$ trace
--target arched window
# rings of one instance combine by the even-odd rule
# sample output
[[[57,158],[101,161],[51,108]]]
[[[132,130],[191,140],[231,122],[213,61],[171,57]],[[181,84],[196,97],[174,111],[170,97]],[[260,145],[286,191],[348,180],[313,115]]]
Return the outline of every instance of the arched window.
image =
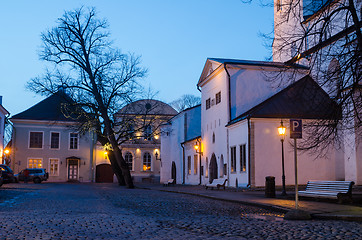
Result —
[[[206,179],[208,176],[208,170],[209,166],[208,163],[208,159],[206,156],[206,162],[205,175]]]
[[[125,161],[128,165],[130,171],[134,170],[133,169],[133,157],[131,153],[129,152],[128,151],[125,155]]]
[[[220,169],[220,177],[223,177],[224,173],[224,162],[223,155],[221,154],[219,167]]]
[[[145,154],[144,152],[143,159],[143,171],[151,171],[151,157],[150,153],[146,152]]]
[[[213,131],[212,139],[212,143],[215,143],[215,133]]]
[[[330,89],[328,89],[328,91],[331,97],[335,98],[339,98],[340,97],[343,86],[341,75],[341,69],[340,64],[338,60],[334,58],[330,63],[328,67],[327,80],[328,81],[332,84],[330,84]]]

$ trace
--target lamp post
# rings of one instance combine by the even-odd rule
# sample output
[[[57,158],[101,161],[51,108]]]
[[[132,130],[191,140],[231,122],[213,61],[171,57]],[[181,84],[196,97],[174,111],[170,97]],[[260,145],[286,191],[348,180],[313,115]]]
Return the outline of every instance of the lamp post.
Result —
[[[282,191],[281,195],[284,196],[286,196],[285,182],[285,178],[284,161],[284,141],[286,132],[286,128],[287,127],[283,126],[283,122],[281,119],[281,124],[278,128],[278,133],[280,137],[282,149]]]

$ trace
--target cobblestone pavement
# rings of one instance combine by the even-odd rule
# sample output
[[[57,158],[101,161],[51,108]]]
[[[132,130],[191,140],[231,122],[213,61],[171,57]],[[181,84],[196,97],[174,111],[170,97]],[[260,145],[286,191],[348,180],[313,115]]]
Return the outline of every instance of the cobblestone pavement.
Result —
[[[7,184],[0,188],[0,211],[1,221],[0,228],[0,239],[362,239],[362,223],[339,221],[290,221],[282,220],[281,216],[276,213],[240,204],[208,199],[188,195],[140,189],[128,189],[111,184],[56,184],[52,183],[32,184],[25,184]]]

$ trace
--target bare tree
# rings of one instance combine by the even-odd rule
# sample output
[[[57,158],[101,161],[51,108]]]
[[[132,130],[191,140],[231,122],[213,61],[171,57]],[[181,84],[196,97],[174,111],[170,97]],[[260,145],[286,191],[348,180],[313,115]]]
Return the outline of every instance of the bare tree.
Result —
[[[72,11],[66,11],[62,17],[58,19],[57,26],[41,34],[43,43],[40,55],[41,59],[50,63],[53,68],[40,77],[32,79],[28,84],[28,88],[38,93],[47,95],[58,92],[60,86],[66,93],[69,98],[69,106],[64,106],[64,112],[68,117],[77,118],[80,124],[80,131],[95,131],[99,142],[104,146],[108,147],[111,166],[118,179],[120,184],[124,182],[130,188],[134,187],[128,166],[124,159],[118,142],[119,134],[127,134],[118,132],[116,121],[114,117],[115,113],[124,106],[133,101],[140,89],[139,81],[145,76],[147,70],[140,66],[140,58],[131,54],[123,54],[117,49],[112,47],[107,21],[96,18],[96,10],[82,8]]]
[[[310,0],[274,0],[274,33],[268,37],[272,40],[273,54],[273,61],[284,62],[291,65],[296,64],[307,65],[310,69],[310,74],[318,83],[337,103],[340,113],[332,116],[326,116],[326,120],[315,121],[307,126],[312,136],[305,140],[301,146],[305,149],[322,149],[339,139],[342,131],[345,135],[350,130],[357,136],[361,136],[362,93],[361,64],[362,36],[361,30],[362,22],[361,1],[353,0],[339,0],[335,1],[323,0],[314,1]]]
[[[187,94],[183,95],[179,98],[171,102],[170,105],[174,108],[179,112],[180,112],[188,108],[193,107],[197,105],[201,104],[201,98],[190,94]]]

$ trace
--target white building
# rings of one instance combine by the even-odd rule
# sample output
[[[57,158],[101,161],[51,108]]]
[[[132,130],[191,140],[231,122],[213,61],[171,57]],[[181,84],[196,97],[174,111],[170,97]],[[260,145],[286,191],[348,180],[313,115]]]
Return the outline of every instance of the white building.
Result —
[[[201,139],[201,106],[197,104],[197,106],[190,108],[184,110],[172,118],[165,124],[161,128],[161,154],[162,158],[161,165],[161,182],[165,182],[170,179],[174,179],[176,184],[199,184],[203,172],[200,168],[200,156],[194,149],[195,144],[198,144]]]
[[[360,59],[356,58],[359,62],[354,69],[350,67],[349,56],[359,52],[356,37],[356,30],[353,26],[356,21],[361,22],[361,1],[347,1],[343,0],[335,1],[328,1],[322,0],[316,1],[306,0],[302,1],[280,0],[274,0],[274,26],[273,61],[287,62],[295,61],[311,67],[311,75],[331,96],[346,103],[343,107],[344,111],[349,108],[360,112],[353,114],[361,116],[362,87],[359,72],[359,79],[350,76],[358,76],[358,71],[360,71]],[[362,137],[361,120],[356,117],[354,119],[348,117],[343,120],[346,130],[344,134],[344,158],[345,180],[353,181],[357,184],[362,184]],[[356,15],[352,17],[351,11],[356,10]],[[338,72],[344,72],[343,77]],[[354,74],[349,73],[354,70]]]
[[[217,178],[228,179],[227,185],[233,187],[264,186],[266,176],[276,176],[276,185],[281,185],[281,142],[276,130],[282,120],[287,128],[291,118],[301,118],[307,123],[306,119],[325,118],[335,113],[334,103],[326,94],[307,74],[307,68],[300,66],[288,70],[290,67],[281,63],[220,59],[213,58],[207,60],[198,84],[202,94],[201,115],[201,163],[197,166],[193,164],[199,156],[192,147],[196,143],[192,142],[188,144],[183,158],[180,157],[180,151],[172,150],[168,153],[164,150],[162,163],[166,170],[161,175],[162,182],[170,177],[170,159],[178,159],[179,163],[186,156],[191,156],[191,167],[188,168],[187,159],[182,171],[177,171],[176,179],[180,181],[179,174],[188,173],[194,174],[195,167],[201,170],[201,184],[205,184]],[[333,145],[327,156],[317,158],[312,152],[299,154],[299,174],[300,183],[305,184],[310,179],[333,180],[340,180],[344,178],[343,167],[343,157],[336,152]],[[176,136],[161,138],[162,149],[181,149],[176,139],[182,139],[182,115],[179,120],[175,119],[170,125],[164,127],[171,130]],[[294,183],[293,149],[290,144],[285,144],[285,155],[286,183],[290,185]],[[272,76],[276,81],[286,77],[291,83],[289,87],[276,86],[274,81],[269,81]],[[200,184],[200,176],[195,174],[181,183],[190,184]],[[286,143],[290,142],[288,137]]]
[[[18,114],[14,115],[11,119],[14,126],[12,141],[12,148],[13,152],[11,164],[11,168],[17,173],[26,168],[45,168],[49,173],[49,181],[55,182],[74,181],[89,182],[93,180],[93,158],[95,141],[95,137],[92,132],[84,134],[80,134],[77,130],[77,122],[70,118],[65,117],[64,112],[64,106],[68,104],[68,107],[71,107],[66,96],[61,92],[54,94],[28,109]]]
[[[4,161],[5,152],[4,154],[4,142],[5,128],[5,124],[6,118],[9,114],[9,112],[3,107],[2,102],[2,96],[0,96],[0,163],[2,164],[6,163]]]

